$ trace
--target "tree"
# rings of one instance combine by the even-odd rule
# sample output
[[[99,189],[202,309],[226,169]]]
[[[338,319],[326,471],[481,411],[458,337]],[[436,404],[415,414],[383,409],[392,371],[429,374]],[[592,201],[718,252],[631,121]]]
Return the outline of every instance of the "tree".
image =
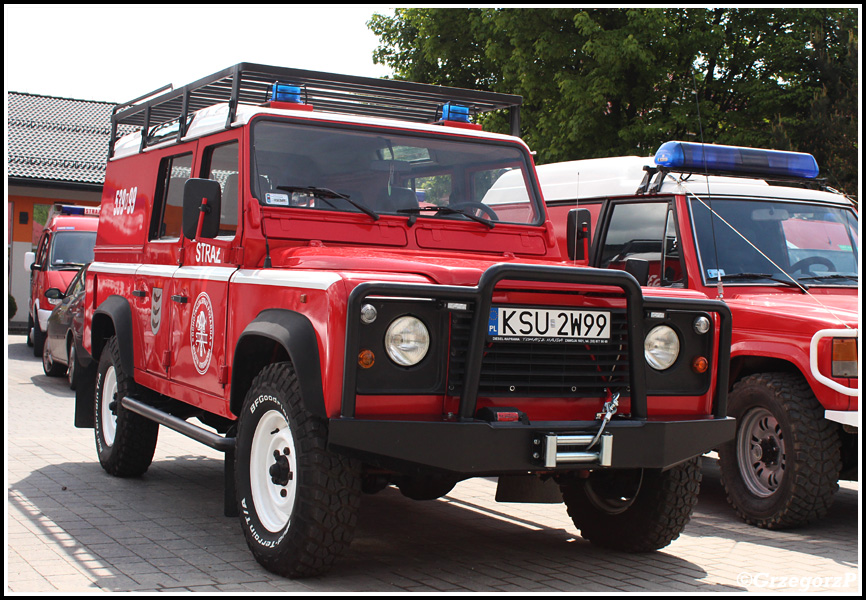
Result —
[[[853,193],[857,185],[857,17],[855,9],[661,9],[489,8],[455,9],[414,8],[396,10],[393,16],[375,15],[368,25],[381,40],[373,61],[390,66],[396,79],[519,94],[525,99],[521,114],[524,140],[537,151],[538,163],[626,154],[651,155],[662,142],[675,139],[795,150],[814,153],[831,184]],[[509,131],[504,115],[483,116],[488,130]]]

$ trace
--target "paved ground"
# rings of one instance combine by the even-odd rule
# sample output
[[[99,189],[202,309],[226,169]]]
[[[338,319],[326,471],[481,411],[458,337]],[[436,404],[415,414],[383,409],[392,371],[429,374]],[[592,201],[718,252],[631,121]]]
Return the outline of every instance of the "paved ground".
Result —
[[[409,501],[393,488],[364,498],[357,533],[351,548],[326,577],[294,581],[275,576],[259,566],[247,550],[238,519],[222,516],[222,455],[162,427],[154,463],[143,479],[123,480],[110,477],[98,467],[92,431],[73,428],[73,396],[64,379],[47,378],[21,336],[9,336],[6,376],[6,444],[7,514],[6,591],[11,593],[146,592],[156,591],[333,593],[348,592],[458,592],[730,592],[741,591],[781,593],[824,591],[852,594],[861,592],[858,530],[859,489],[857,483],[843,482],[831,515],[820,523],[792,532],[769,532],[742,524],[727,507],[714,459],[704,459],[704,485],[695,514],[682,536],[660,552],[635,556],[600,550],[582,540],[561,505],[494,503],[495,482],[482,478],[461,483],[444,499],[427,502]]]

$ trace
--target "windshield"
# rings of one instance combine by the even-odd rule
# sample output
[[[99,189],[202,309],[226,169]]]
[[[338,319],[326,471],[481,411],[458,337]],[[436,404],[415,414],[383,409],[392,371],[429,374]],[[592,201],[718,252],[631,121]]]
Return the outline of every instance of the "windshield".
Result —
[[[826,284],[839,285],[856,285],[858,272],[858,247],[857,220],[853,211],[825,205],[756,200],[692,199],[691,204],[692,215],[705,283],[711,284],[718,280],[757,283],[769,277],[789,282],[793,279],[805,286]]]
[[[78,268],[93,260],[96,232],[90,231],[60,231],[54,234],[49,261],[49,267],[53,269]]]
[[[376,218],[383,214],[401,215],[412,221],[429,218],[469,220],[496,223],[541,224],[537,195],[530,190],[525,152],[515,145],[450,137],[405,134],[386,130],[372,132],[262,120],[255,124],[253,134],[254,193],[262,204],[320,210],[362,212]]]

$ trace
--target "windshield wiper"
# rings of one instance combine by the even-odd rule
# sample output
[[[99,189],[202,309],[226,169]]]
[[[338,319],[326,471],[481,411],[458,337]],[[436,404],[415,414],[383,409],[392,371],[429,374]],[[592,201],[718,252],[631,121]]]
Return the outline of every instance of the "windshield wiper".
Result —
[[[458,214],[483,224],[492,229],[495,225],[494,221],[478,216],[469,211],[446,206],[430,206],[416,208],[398,209],[396,212],[410,215],[408,223],[410,227],[414,224],[419,214],[423,212],[434,212],[438,214]]]
[[[816,275],[804,276],[797,279],[804,279],[820,281],[844,279],[848,280],[859,281],[859,275],[831,274],[826,275]]]
[[[78,270],[85,265],[83,263],[65,262],[63,263],[56,263],[52,266],[57,270]]]
[[[761,273],[735,273],[720,276],[722,281],[748,280],[751,279],[764,279],[769,280],[799,289],[805,294],[808,286],[791,280],[772,276],[771,274]],[[713,278],[709,280],[712,281],[717,278]]]
[[[348,195],[337,192],[328,188],[312,186],[277,186],[276,189],[291,192],[307,192],[327,202],[329,198],[336,198],[345,200],[353,206],[368,215],[376,222],[379,218],[379,214],[360,202],[352,199]],[[329,202],[333,207],[333,204]]]

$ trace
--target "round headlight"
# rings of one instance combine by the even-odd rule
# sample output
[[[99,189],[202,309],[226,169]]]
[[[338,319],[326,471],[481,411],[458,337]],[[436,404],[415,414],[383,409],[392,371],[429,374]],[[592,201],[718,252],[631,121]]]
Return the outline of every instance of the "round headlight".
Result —
[[[417,318],[410,316],[403,316],[394,320],[388,328],[385,335],[385,346],[388,356],[397,364],[403,366],[412,366],[419,363],[426,355],[430,344],[429,332],[423,323]]]
[[[680,346],[679,339],[675,331],[667,325],[657,325],[646,335],[644,347],[646,360],[651,367],[657,370],[664,370],[673,365],[677,358],[680,350]]]

